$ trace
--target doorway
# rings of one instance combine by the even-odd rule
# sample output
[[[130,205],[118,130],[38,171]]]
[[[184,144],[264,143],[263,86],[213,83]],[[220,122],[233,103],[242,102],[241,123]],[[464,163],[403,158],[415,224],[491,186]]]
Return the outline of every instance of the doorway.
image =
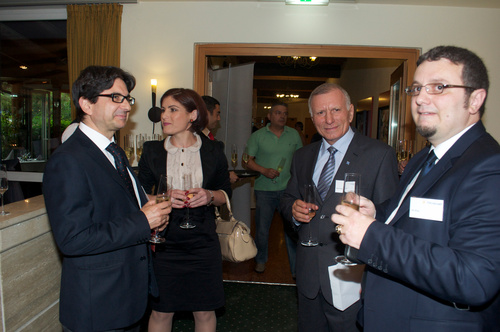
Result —
[[[355,46],[321,45],[269,44],[242,44],[232,43],[230,44],[195,44],[194,85],[194,89],[201,94],[207,93],[209,84],[207,65],[209,57],[218,56],[288,56],[292,57],[298,55],[305,57],[346,58],[371,59],[390,59],[403,61],[404,65],[406,82],[402,82],[405,86],[410,85],[413,78],[413,74],[416,68],[416,62],[420,53],[420,49],[412,48],[402,48]],[[399,128],[403,128],[401,134],[405,139],[409,139],[415,132],[413,123],[404,123],[404,119],[410,119],[411,117],[409,98],[403,95],[403,98],[408,98],[404,108],[399,110],[400,114],[399,119],[403,120],[398,125]]]

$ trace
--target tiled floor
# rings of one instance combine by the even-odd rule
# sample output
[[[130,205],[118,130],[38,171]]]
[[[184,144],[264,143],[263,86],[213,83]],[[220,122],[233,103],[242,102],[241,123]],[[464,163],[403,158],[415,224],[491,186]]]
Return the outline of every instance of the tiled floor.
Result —
[[[257,282],[288,284],[295,284],[290,271],[285,242],[282,220],[278,213],[275,213],[270,232],[269,243],[269,257],[266,266],[266,270],[262,273],[258,273],[254,271],[255,263],[253,259],[245,262],[239,263],[223,262],[223,276],[224,280],[231,280]],[[251,234],[255,239],[254,209],[252,209],[252,229]]]

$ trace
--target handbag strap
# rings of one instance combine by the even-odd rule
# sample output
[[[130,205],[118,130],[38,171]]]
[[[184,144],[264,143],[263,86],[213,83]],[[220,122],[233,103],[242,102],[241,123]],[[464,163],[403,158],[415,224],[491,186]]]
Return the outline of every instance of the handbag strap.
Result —
[[[227,194],[224,190],[220,189],[222,190],[218,190],[223,193],[226,199],[226,203],[229,214],[229,218],[232,218],[233,214],[232,213],[230,200]],[[218,207],[215,207],[215,209],[216,217],[219,218],[220,216],[219,212]]]

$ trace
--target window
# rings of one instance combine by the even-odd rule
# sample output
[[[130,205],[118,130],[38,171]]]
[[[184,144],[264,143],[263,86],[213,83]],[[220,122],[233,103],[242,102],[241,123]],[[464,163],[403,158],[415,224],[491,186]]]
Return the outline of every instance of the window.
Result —
[[[0,22],[0,63],[1,138],[1,152],[2,160],[18,158],[21,162],[21,169],[24,162],[46,161],[60,143],[60,137],[63,131],[71,121],[71,100],[69,93],[66,41],[66,20],[35,20],[31,21],[6,21]],[[28,169],[43,171],[43,162],[40,169]]]

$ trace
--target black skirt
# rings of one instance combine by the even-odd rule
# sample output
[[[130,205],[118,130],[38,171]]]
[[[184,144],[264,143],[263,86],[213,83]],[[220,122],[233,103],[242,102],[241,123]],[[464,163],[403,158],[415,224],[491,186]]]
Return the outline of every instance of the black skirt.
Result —
[[[164,244],[156,245],[153,257],[154,270],[160,294],[158,298],[153,298],[151,305],[153,310],[161,312],[192,311],[211,311],[224,306],[224,296],[222,274],[222,261],[220,247],[215,227],[213,207],[201,207],[188,210],[192,221],[197,226],[192,229],[183,229],[179,227],[185,217],[186,209],[174,209],[171,214],[169,225],[163,234],[166,240]]]

